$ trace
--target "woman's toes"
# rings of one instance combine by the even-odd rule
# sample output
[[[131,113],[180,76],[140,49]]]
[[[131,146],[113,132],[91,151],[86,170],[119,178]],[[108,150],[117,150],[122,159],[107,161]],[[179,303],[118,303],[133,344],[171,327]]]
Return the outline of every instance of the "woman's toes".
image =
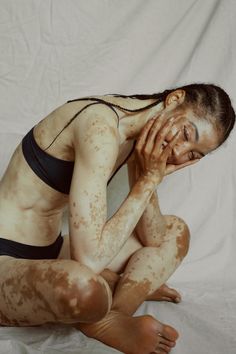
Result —
[[[159,301],[165,301],[177,303],[181,302],[181,296],[179,292],[178,292],[174,289],[170,288],[165,284],[162,285],[162,286],[150,295],[148,296],[146,300]]]
[[[163,344],[164,344],[172,348],[175,347],[176,343],[174,341],[170,341],[162,337],[161,336],[160,343]]]
[[[168,353],[164,350],[160,348],[161,349],[157,349],[154,353],[155,354],[164,354]]]
[[[167,325],[165,325],[164,324],[163,329],[161,333],[161,336],[165,338],[167,340],[172,341],[170,342],[174,342],[178,339],[179,335],[177,331],[172,327]]]
[[[158,348],[158,349],[162,349],[163,350],[167,353],[169,353],[171,349],[169,346],[159,343]]]
[[[177,303],[180,303],[181,301],[181,297],[179,296],[178,295],[175,299],[176,304]]]
[[[165,290],[166,296],[170,297],[173,300],[177,302],[180,302],[181,300],[181,295],[174,289],[172,289],[167,286],[166,286]]]

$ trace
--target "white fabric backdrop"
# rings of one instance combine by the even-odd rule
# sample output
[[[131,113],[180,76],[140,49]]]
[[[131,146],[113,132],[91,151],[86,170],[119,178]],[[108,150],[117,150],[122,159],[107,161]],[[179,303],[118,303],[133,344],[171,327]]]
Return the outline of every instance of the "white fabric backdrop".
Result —
[[[90,0],[0,0],[0,172],[1,176],[17,143],[30,128],[52,110],[69,99],[91,94],[116,93],[150,93],[192,82],[211,82],[221,85],[230,95],[236,107],[236,2],[232,0]],[[190,251],[183,264],[169,280],[169,284],[179,289],[183,296],[183,302],[177,305],[166,303],[146,303],[138,310],[138,314],[149,313],[178,329],[181,335],[173,354],[236,354],[235,328],[236,324],[236,218],[236,166],[235,153],[236,135],[235,130],[228,141],[219,149],[206,157],[198,164],[167,177],[158,188],[163,213],[179,215],[187,221],[192,235]],[[0,328],[0,354],[43,353],[103,354],[118,352],[87,337],[67,326],[47,326],[40,328]],[[115,178],[109,189],[110,216],[127,194],[126,170],[124,167]]]

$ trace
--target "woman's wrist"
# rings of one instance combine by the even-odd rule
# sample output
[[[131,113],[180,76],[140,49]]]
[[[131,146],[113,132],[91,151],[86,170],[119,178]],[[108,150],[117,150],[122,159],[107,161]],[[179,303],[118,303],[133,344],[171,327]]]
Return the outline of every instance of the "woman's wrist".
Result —
[[[156,186],[160,184],[162,180],[162,178],[161,177],[154,174],[150,172],[146,172],[142,174],[141,174],[139,178],[143,178],[144,182],[150,184],[154,184],[154,186]]]

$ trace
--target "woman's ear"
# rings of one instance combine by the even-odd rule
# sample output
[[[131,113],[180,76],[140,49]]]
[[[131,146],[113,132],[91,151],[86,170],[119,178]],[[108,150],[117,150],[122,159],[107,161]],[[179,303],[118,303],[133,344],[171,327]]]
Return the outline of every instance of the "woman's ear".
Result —
[[[185,99],[186,94],[185,90],[181,89],[176,89],[178,90],[173,91],[169,94],[167,96],[165,100],[165,108],[169,110],[175,109],[175,108],[183,103]]]

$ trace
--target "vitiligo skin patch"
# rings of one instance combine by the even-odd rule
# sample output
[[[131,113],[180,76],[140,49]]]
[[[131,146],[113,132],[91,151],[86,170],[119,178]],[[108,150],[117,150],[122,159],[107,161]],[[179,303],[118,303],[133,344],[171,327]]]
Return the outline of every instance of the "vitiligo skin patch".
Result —
[[[131,152],[133,143],[148,120],[163,109],[162,103],[149,110],[130,114],[116,108],[116,113],[105,104],[98,104],[85,109],[80,116],[68,125],[69,119],[90,102],[81,100],[63,105],[51,113],[36,125],[33,132],[35,140],[39,147],[50,155],[64,161],[75,161],[69,196],[50,187],[34,173],[24,158],[21,144],[16,148],[0,184],[0,236],[29,245],[44,246],[52,244],[60,232],[62,215],[65,207],[69,206],[69,234],[64,240],[64,245],[57,260],[44,260],[17,259],[6,255],[0,257],[1,276],[0,283],[0,325],[13,326],[28,326],[49,323],[71,323],[85,333],[125,353],[134,354],[142,354],[173,347],[178,336],[176,330],[147,315],[134,319],[132,315],[143,301],[167,299],[176,302],[179,295],[163,285],[179,265],[188,252],[190,232],[187,226],[181,218],[174,216],[161,214],[156,193],[156,182],[146,175],[136,175],[130,187],[130,193],[115,214],[107,221],[107,181]],[[119,97],[101,96],[99,98],[131,109],[142,108],[155,100],[126,99]],[[133,152],[128,161],[130,177],[134,173],[136,164]],[[206,134],[210,138],[208,126]],[[211,147],[215,144],[212,139]]]

